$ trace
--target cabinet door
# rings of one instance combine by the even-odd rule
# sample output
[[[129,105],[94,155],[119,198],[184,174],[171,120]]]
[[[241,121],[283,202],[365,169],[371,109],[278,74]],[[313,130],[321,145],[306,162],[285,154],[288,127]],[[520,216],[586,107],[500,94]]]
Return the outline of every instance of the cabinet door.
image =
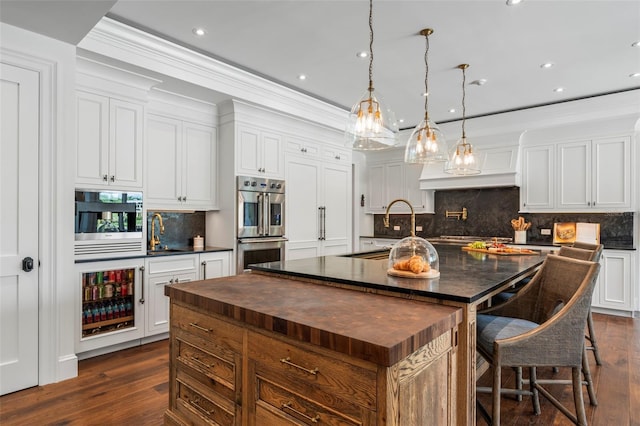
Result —
[[[620,137],[595,140],[592,142],[593,150],[592,184],[593,188],[592,205],[599,209],[631,209],[631,196],[632,192],[631,169],[632,162],[631,151],[631,141],[629,137]]]
[[[369,194],[368,201],[368,211],[377,213],[384,212],[386,199],[385,186],[385,165],[373,165],[368,168],[368,184],[369,186],[368,190]]]
[[[236,151],[237,165],[237,174],[241,175],[244,174],[252,176],[257,176],[261,175],[260,171],[262,168],[261,160],[259,157],[261,149],[260,150],[259,143],[260,133],[258,129],[243,126],[239,126],[237,132]]]
[[[522,169],[522,184],[520,192],[521,204],[521,210],[526,211],[547,211],[554,208],[554,162],[555,150],[553,145],[523,148]]]
[[[591,182],[590,178],[591,164],[591,145],[590,141],[575,142],[559,144],[557,148],[558,170],[559,181],[558,192],[557,209],[585,209],[591,207]]]
[[[109,99],[106,97],[79,91],[77,95],[77,123],[76,146],[77,157],[76,172],[76,184],[107,185],[109,177]]]
[[[222,277],[230,275],[230,255],[232,252],[228,251],[223,252],[209,253],[204,253],[200,255],[200,260],[201,270],[200,279],[209,279]]]
[[[385,210],[391,202],[396,199],[400,199],[405,197],[404,182],[404,165],[401,161],[397,163],[392,163],[385,165],[385,185],[386,199],[383,204]],[[397,203],[390,210],[391,213],[410,213],[410,210],[406,204],[402,203]]]
[[[182,188],[181,193],[184,207],[213,209],[217,204],[216,194],[217,190],[217,149],[216,128],[192,123],[183,122],[183,137]]]
[[[603,253],[601,261],[601,269],[599,273],[598,284],[598,294],[594,293],[593,306],[607,308],[629,312],[633,312],[631,269],[631,254],[626,252],[608,250]]]
[[[280,178],[284,175],[284,166],[282,144],[282,137],[276,134],[262,131],[261,134],[261,152],[260,154],[262,158],[262,173],[269,177]]]
[[[142,174],[142,165],[143,121],[144,111],[141,105],[111,98],[110,103],[109,172],[109,183],[119,187],[142,188],[143,183]]]
[[[434,190],[424,190],[420,189],[420,177],[422,173],[423,166],[416,164],[404,164],[404,177],[405,197],[412,205],[416,213],[434,213]]]
[[[149,207],[180,207],[178,197],[181,196],[182,180],[181,166],[182,162],[182,132],[181,121],[159,116],[149,115],[147,119],[146,172],[146,192],[145,197]]]
[[[167,332],[169,331],[170,305],[170,300],[164,293],[165,286],[173,283],[195,281],[197,277],[195,272],[185,272],[177,274],[170,274],[154,276],[149,276],[146,299],[147,318],[146,319],[146,336]]]
[[[352,221],[351,214],[351,201],[352,197],[351,188],[351,176],[350,167],[329,164],[323,167],[323,173],[321,182],[323,195],[322,200],[324,218],[323,223],[324,235],[322,255],[332,255],[343,254],[351,251],[351,225]]]
[[[289,240],[286,245],[286,259],[290,260],[318,256],[320,245],[320,216],[318,208],[320,204],[318,188],[320,184],[320,164],[315,160],[294,155],[287,155],[287,161],[286,189],[287,193],[286,210],[286,234]]]

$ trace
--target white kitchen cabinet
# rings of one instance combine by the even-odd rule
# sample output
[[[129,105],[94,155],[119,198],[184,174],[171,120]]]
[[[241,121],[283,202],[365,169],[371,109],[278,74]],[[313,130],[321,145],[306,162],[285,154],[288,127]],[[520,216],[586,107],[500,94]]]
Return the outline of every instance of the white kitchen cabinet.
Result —
[[[405,199],[411,203],[415,213],[433,213],[434,209],[433,197],[434,191],[425,191],[420,189],[420,176],[423,170],[421,165],[408,164],[401,161],[391,161],[382,163],[375,163],[368,167],[368,213],[385,213],[390,202],[396,199]],[[396,203],[391,208],[390,213],[410,213],[409,207],[404,203]]]
[[[558,144],[557,150],[558,160],[558,174],[559,178],[557,208],[563,211],[591,211],[595,210],[604,211],[628,211],[631,207],[631,141],[629,137],[619,137],[564,143]]]
[[[78,90],[76,99],[77,105],[77,123],[76,146],[77,157],[76,170],[76,184],[85,187],[105,187],[142,189],[143,185],[142,159],[143,145],[143,125],[144,109],[142,104],[123,100],[85,91]]]
[[[635,252],[622,250],[615,250],[605,249],[600,260],[601,266],[596,286],[593,293],[592,304],[593,308],[602,308],[602,312],[619,314],[631,316],[635,309],[634,305],[635,291],[634,286],[637,279],[634,275]]]
[[[145,201],[148,209],[162,209],[213,210],[217,208],[217,136],[215,127],[153,114],[149,114],[147,119],[146,172],[146,188]]]
[[[401,239],[384,238],[364,237],[360,237],[360,251],[373,251],[387,249],[391,247]]]
[[[284,177],[283,139],[281,135],[274,132],[243,124],[239,124],[236,129],[237,133],[236,140],[236,174],[241,175],[280,178]]]
[[[209,279],[222,277],[231,275],[231,257],[232,251],[222,251],[218,252],[199,253],[200,270],[199,279]]]
[[[198,279],[198,271],[199,255],[195,254],[184,255],[150,257],[146,259],[145,266],[145,291],[142,295],[146,312],[146,335],[150,335],[167,332],[169,331],[169,298],[164,295],[164,287],[167,285],[182,282],[194,281]]]
[[[287,222],[286,235],[288,239],[286,246],[286,259],[294,259],[347,253],[351,251],[351,168],[350,161],[343,160],[349,164],[332,163],[299,155],[287,154],[286,158],[287,206]]]
[[[540,146],[526,147],[522,149],[522,184],[520,190],[520,210],[524,212],[539,212],[550,211],[555,208],[555,145],[542,145]]]

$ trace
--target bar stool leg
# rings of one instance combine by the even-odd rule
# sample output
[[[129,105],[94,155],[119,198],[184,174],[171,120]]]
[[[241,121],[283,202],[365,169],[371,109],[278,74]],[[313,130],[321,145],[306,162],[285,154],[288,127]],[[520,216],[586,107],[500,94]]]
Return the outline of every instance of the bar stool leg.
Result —
[[[602,364],[598,349],[595,333],[593,320],[590,308],[587,319],[588,333],[586,337],[589,341],[591,345],[586,348],[593,351],[596,363],[600,367]]]

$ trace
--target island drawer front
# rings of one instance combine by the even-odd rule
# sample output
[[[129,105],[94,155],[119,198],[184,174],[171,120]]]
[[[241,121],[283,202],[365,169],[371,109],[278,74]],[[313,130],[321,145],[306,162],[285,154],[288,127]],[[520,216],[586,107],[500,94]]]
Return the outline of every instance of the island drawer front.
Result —
[[[248,341],[248,355],[250,362],[254,362],[257,375],[269,378],[275,382],[281,384],[294,391],[308,396],[322,403],[324,398],[338,398],[358,404],[369,410],[376,410],[377,374],[377,367],[371,363],[367,369],[363,360],[360,365],[346,361],[346,357],[335,357],[314,351],[311,345],[298,343],[294,346],[283,341],[268,337],[258,333],[250,333]]]
[[[172,305],[171,324],[174,329],[183,331],[198,338],[195,346],[201,347],[205,349],[209,348],[211,352],[218,354],[222,351],[231,351],[237,353],[242,353],[243,337],[243,329],[231,324],[174,303]]]
[[[235,390],[235,366],[233,362],[229,362],[194,345],[180,338],[176,338],[177,350],[177,361],[181,364],[183,364],[200,373],[204,376],[214,385],[218,383],[232,390]]]
[[[178,360],[176,363],[176,376],[192,387],[207,397],[215,401],[219,400],[221,404],[233,405],[235,400],[240,399],[239,394],[234,388],[238,388],[241,386],[236,386],[225,381],[217,379],[205,374]]]
[[[330,409],[303,396],[290,392],[286,389],[270,381],[258,379],[256,390],[256,425],[287,424],[296,425],[316,424],[335,426],[354,426],[374,424],[375,412],[353,405],[348,413],[340,410]]]
[[[177,397],[176,410],[181,417],[191,424],[235,425],[240,423],[235,420],[234,412],[205,396],[187,384],[181,378],[177,378]]]

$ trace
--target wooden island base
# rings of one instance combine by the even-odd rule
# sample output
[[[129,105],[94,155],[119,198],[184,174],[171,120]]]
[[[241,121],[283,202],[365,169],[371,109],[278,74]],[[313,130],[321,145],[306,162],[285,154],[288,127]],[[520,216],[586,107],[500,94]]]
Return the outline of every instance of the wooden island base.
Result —
[[[457,328],[462,318],[461,309],[254,274],[173,285],[165,289],[171,300],[170,381],[170,403],[165,415],[165,424],[278,425],[324,424],[329,425],[443,425],[456,423],[456,380]]]

